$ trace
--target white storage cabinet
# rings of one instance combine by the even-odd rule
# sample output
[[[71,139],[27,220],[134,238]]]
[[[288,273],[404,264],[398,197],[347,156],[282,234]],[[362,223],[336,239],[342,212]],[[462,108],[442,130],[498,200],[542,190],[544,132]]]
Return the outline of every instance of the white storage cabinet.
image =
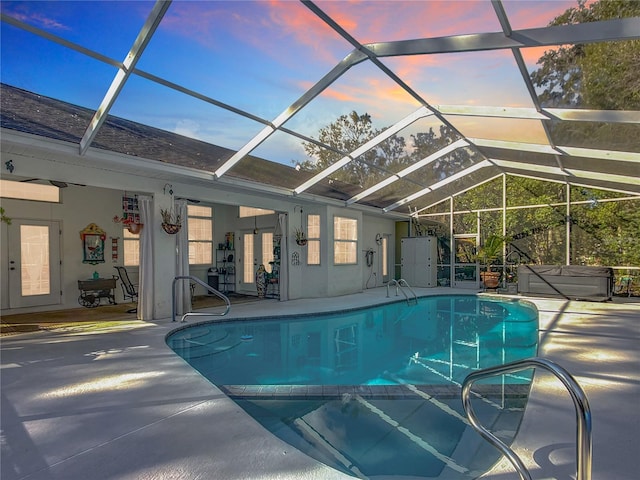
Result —
[[[403,279],[412,287],[437,287],[437,241],[436,237],[430,236],[423,237],[410,237],[401,239],[401,274]]]

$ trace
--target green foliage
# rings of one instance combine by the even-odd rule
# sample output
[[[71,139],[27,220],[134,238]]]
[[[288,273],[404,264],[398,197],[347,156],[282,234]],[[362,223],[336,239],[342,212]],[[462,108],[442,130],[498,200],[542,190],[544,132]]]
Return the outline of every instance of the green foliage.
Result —
[[[371,187],[389,176],[438,151],[457,140],[457,136],[449,127],[442,125],[437,132],[430,127],[429,131],[411,135],[411,144],[407,145],[405,138],[398,135],[393,135],[334,173],[331,179],[365,189]],[[330,149],[324,148],[315,143],[302,143],[306,153],[310,158],[299,165],[303,170],[314,172],[322,171],[384,131],[385,129],[374,128],[369,114],[361,114],[353,111],[349,114],[341,116],[334,122],[320,129],[317,140],[322,143],[328,145]],[[471,164],[476,154],[466,149],[459,149],[433,162],[429,168],[419,170],[411,175],[411,181],[417,189],[443,179]],[[406,196],[406,183],[397,182],[388,187],[387,196],[393,196],[395,192],[399,198]]]
[[[640,108],[640,78],[637,74],[640,63],[640,39],[621,42],[602,42],[590,44],[577,44],[547,51],[537,62],[541,67],[532,74],[532,80],[535,86],[542,90],[540,97],[543,106],[552,107],[577,107],[599,109],[613,109],[636,110]],[[552,21],[550,25],[566,25],[640,16],[640,2],[624,0],[599,0],[587,6],[585,0],[579,0],[577,7],[569,9]]]
[[[571,262],[577,264],[604,265],[640,265],[640,246],[638,246],[637,238],[640,231],[640,200],[631,200],[616,202],[598,202],[601,192],[589,190],[592,200],[589,204],[572,206],[571,220],[572,224],[572,241]]]
[[[532,82],[541,92],[539,96],[542,106],[550,107],[588,108],[602,110],[640,110],[640,40],[578,44],[548,50],[538,61],[540,68],[532,73]],[[590,148],[638,151],[637,139],[640,134],[640,126],[631,124],[617,124],[549,121],[549,132],[555,144]],[[585,0],[579,0],[577,7],[569,9],[552,21],[549,25],[564,25],[640,16],[640,1],[616,0],[599,0],[586,6]]]
[[[374,128],[369,114],[360,115],[353,110],[350,114],[341,116],[334,122],[319,130],[318,141],[331,147],[331,149],[326,149],[314,143],[303,143],[304,150],[310,158],[299,165],[302,169],[310,171],[322,171],[377,135],[380,131]],[[396,136],[386,143],[385,148],[375,149],[369,151],[356,161],[351,161],[333,177],[338,180],[365,188],[371,184],[371,178],[377,176],[373,173],[377,166],[394,161],[401,155],[404,149],[404,139]]]
[[[491,235],[486,238],[482,245],[479,247],[475,257],[479,260],[481,264],[485,266],[500,263],[499,261],[502,257],[503,249],[506,239],[498,235]]]
[[[5,215],[5,211],[3,207],[0,207],[0,222],[7,223],[5,224],[10,225],[12,221],[11,218]]]

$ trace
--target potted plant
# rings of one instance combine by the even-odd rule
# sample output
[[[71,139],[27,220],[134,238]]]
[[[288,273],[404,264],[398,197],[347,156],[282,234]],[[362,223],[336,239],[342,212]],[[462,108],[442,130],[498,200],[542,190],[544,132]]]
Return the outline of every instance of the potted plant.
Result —
[[[134,216],[125,214],[123,217],[114,216],[113,219],[114,223],[122,223],[127,229],[130,233],[135,234],[139,234],[144,224],[136,222]]]
[[[500,280],[501,272],[495,269],[494,265],[498,264],[503,252],[503,247],[505,240],[503,237],[496,235],[490,235],[479,248],[475,256],[476,260],[480,262],[482,268],[486,269],[479,273],[485,287],[494,289],[498,287]]]
[[[175,234],[179,232],[181,228],[181,217],[179,214],[175,216],[172,210],[165,209],[161,209],[162,223],[162,227],[166,233],[171,234]]]
[[[307,240],[305,232],[300,228],[296,228],[295,231],[295,235],[296,243],[301,246],[303,246],[307,245],[308,240]]]

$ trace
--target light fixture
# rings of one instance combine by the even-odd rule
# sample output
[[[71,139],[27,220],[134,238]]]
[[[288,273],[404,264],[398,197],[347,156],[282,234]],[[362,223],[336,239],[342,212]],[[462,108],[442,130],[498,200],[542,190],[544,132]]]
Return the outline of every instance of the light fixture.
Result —
[[[254,227],[253,234],[256,235],[258,234],[257,221],[257,216],[254,216]]]

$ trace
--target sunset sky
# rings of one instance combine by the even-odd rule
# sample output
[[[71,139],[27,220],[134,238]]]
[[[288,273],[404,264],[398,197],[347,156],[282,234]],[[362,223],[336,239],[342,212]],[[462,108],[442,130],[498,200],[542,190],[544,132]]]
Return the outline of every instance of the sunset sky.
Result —
[[[296,1],[174,1],[139,62],[137,68],[269,121],[277,117],[353,50],[353,46],[337,35],[303,4]],[[432,105],[533,106],[510,51],[482,52],[385,58],[382,62]],[[502,31],[490,1],[331,1],[314,2],[360,43],[367,43]],[[96,110],[116,73],[116,68],[5,23],[1,26],[1,69],[4,83]],[[123,61],[155,2],[148,1],[2,1],[2,13],[118,61]],[[132,74],[110,114],[238,150],[264,126]],[[372,63],[366,61],[352,68],[286,124],[287,128],[315,137],[319,129],[347,112],[370,113],[376,128],[389,126],[417,109],[420,105]],[[578,3],[574,0],[536,1],[503,1],[513,30],[546,26],[557,15]],[[252,153],[290,165],[304,156],[300,140],[279,132]],[[510,127],[527,133],[533,143],[541,133],[536,126],[506,124],[496,120],[482,126],[485,135],[498,130],[508,137]],[[530,72],[534,69],[542,48],[522,51]],[[402,134],[424,131],[438,123],[433,120],[424,120]],[[469,119],[465,128],[472,130],[481,127]]]

